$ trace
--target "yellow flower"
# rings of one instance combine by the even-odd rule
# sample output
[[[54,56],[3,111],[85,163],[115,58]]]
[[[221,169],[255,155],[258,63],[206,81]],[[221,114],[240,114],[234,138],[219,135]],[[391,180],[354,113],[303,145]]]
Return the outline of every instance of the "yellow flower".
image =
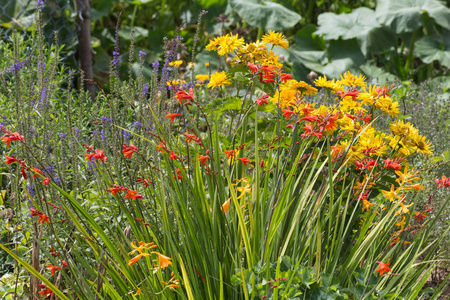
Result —
[[[325,76],[321,77],[320,77],[314,81],[314,83],[316,86],[317,87],[321,87],[326,89],[332,92],[335,92],[339,90],[343,90],[341,86],[335,82],[335,79],[331,80],[327,80],[327,77]]]
[[[372,203],[371,203],[365,199],[362,199],[363,204],[363,208],[362,211],[363,213],[365,209],[368,213],[370,208],[370,207],[376,205]]]
[[[135,245],[132,241],[131,244],[131,246],[136,250],[134,250],[128,253],[131,254],[132,254],[137,251],[137,252],[141,253],[145,250],[152,249],[150,248],[155,248],[158,246],[153,243],[154,242],[148,243],[146,243],[142,241],[139,241],[139,246]]]
[[[205,65],[204,63],[205,67],[209,67],[210,65],[210,63],[205,63]]]
[[[207,86],[210,88],[221,87],[229,85],[233,84],[232,83],[228,78],[225,72],[223,71],[221,72],[217,72],[211,75],[210,82]]]
[[[401,227],[400,231],[401,230],[403,230],[406,223],[405,220],[406,218],[403,214],[402,219],[402,220],[397,223],[395,223],[395,225]]]
[[[269,43],[273,45],[281,47],[287,49],[289,48],[289,43],[285,37],[280,33],[268,30],[270,31],[265,35],[262,37],[262,41],[266,43]]]
[[[174,67],[178,67],[182,65],[183,61],[182,60],[179,60],[171,62],[170,61],[169,65]]]
[[[433,152],[433,146],[432,146],[430,141],[427,142],[425,137],[422,136],[416,133],[411,135],[409,140],[406,145],[413,149],[413,151],[416,151],[420,153],[424,156],[425,155],[431,155]]]
[[[359,76],[356,76],[350,73],[350,71],[348,71],[348,72],[344,74],[344,78],[341,74],[341,80],[336,83],[341,84],[352,87],[360,86],[362,87],[366,87],[366,85],[364,81],[366,78],[360,74]]]
[[[407,206],[400,202],[400,204],[401,208],[393,215],[405,214],[409,214],[409,212],[410,212],[408,208],[414,204],[412,202],[409,206],[408,204]]]
[[[407,168],[407,166],[405,166],[403,173],[397,170],[394,172],[400,177],[395,180],[401,185],[406,182],[411,183],[413,179],[414,180],[418,180],[421,178],[415,177],[413,177],[419,173],[420,172],[414,172],[408,173]]]
[[[418,130],[411,124],[409,122],[405,124],[403,121],[398,121],[393,124],[390,125],[390,130],[394,135],[404,137],[406,138],[410,136],[418,133]]]
[[[301,94],[302,95],[314,95],[318,92],[316,88],[315,88],[303,81],[297,82],[299,81],[293,80],[289,80],[289,81],[284,84],[284,85],[286,88],[299,91]]]
[[[210,43],[206,46],[206,50],[210,51],[213,50],[218,51],[218,55],[224,56],[233,51],[244,45],[244,40],[243,38],[239,38],[237,33],[234,37],[234,35],[230,33],[229,34],[215,38],[214,40],[210,40]]]
[[[208,79],[209,79],[209,75],[205,74],[200,74],[195,76],[197,80],[197,81],[202,82],[203,82]]]
[[[183,80],[171,80],[166,82],[167,86],[179,85],[185,83],[185,81]]]
[[[250,43],[243,46],[239,49],[237,53],[237,57],[243,62],[246,63],[250,62],[254,62],[258,60],[262,60],[267,57],[268,57],[268,51],[266,47],[264,42],[262,42],[258,41],[254,43]]]
[[[237,191],[239,191],[241,193],[239,197],[236,199],[238,199],[242,197],[246,194],[252,195],[251,194],[251,188],[250,190],[249,185],[248,185],[244,187],[237,187]]]
[[[382,190],[383,195],[391,201],[393,201],[395,197],[396,198],[398,197],[397,193],[399,189],[395,190],[394,186],[392,183],[390,190],[391,191],[388,191]]]

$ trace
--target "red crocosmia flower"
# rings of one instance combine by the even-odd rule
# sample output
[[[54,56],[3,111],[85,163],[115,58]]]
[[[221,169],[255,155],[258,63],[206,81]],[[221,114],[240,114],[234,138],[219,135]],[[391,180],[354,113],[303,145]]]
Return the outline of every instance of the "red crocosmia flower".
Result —
[[[383,160],[385,164],[384,167],[385,168],[391,168],[395,170],[397,170],[401,169],[401,165],[397,163],[395,163],[392,159],[388,158],[389,159]]]
[[[364,169],[364,165],[363,163],[356,160],[355,161],[356,170],[360,170]]]
[[[49,218],[48,216],[42,213],[39,215],[39,219],[37,220],[38,224],[40,221],[42,224],[46,223],[50,223]]]
[[[417,222],[422,222],[423,220],[426,216],[421,212],[419,213],[420,212],[415,212],[415,216],[413,217],[415,217]]]
[[[123,150],[124,157],[127,157],[131,159],[133,153],[139,153],[139,152],[136,146],[134,146],[131,142],[129,146],[128,146],[125,144],[123,144]]]
[[[43,213],[39,211],[32,208],[30,208],[31,212],[31,217],[38,216],[39,216]]]
[[[290,74],[282,74],[281,77],[281,81],[285,83],[289,80],[292,79],[292,75]]]
[[[44,285],[42,285],[46,288],[43,290],[38,292],[38,294],[40,294],[46,297],[47,297],[53,294],[53,291],[49,288]]]
[[[62,263],[61,261],[63,268],[67,268],[68,266],[68,265],[65,260],[62,260]]]
[[[353,100],[354,101],[355,101],[357,96],[358,96],[359,92],[360,91],[354,90],[350,91],[349,91],[344,95],[344,99],[347,96],[351,96]]]
[[[46,266],[48,267],[48,268],[51,272],[51,276],[55,276],[54,275],[57,270],[62,270],[62,268],[60,267],[54,266],[51,264],[50,264]]]
[[[26,169],[25,171],[26,166],[24,161],[20,161],[21,165],[22,165],[21,172],[24,179],[26,180],[27,178]]]
[[[173,150],[172,150],[170,154],[170,155],[169,159],[172,160],[176,160],[180,157],[176,155]]]
[[[304,121],[312,123],[313,122],[318,122],[319,120],[320,119],[316,116],[307,116],[302,118],[298,121]]]
[[[247,157],[245,158],[238,158],[236,159],[240,161],[246,166],[248,165],[246,164],[250,163],[250,161]]]
[[[149,181],[146,179],[138,177],[135,182],[142,182],[147,189],[149,185]],[[151,180],[150,183],[153,183]]]
[[[389,261],[387,264],[385,264],[381,262],[377,261],[377,263],[378,263],[380,267],[376,270],[374,271],[380,271],[380,276],[384,275],[383,274],[383,273],[387,273],[392,270],[389,267],[389,263],[390,265]]]
[[[260,168],[263,168],[264,166],[264,160],[261,160],[260,164]]]
[[[391,96],[388,93],[390,89],[390,86],[389,88],[383,87],[381,89],[377,88],[376,90],[380,97],[385,96]]]
[[[98,160],[103,160],[106,164],[107,158],[104,154],[104,150],[102,150],[96,149],[94,153],[86,154],[85,155],[92,163],[93,161],[93,159]]]
[[[158,151],[158,152],[162,152],[163,153],[168,150],[164,142],[163,143],[159,142],[158,143],[159,145],[155,147]]]
[[[68,219],[63,219],[61,222],[61,224],[64,224],[67,220]]]
[[[235,155],[234,150],[225,150],[226,157],[229,158],[233,158]]]
[[[127,191],[127,188],[126,187],[122,187],[115,184],[111,184],[112,188],[108,189],[106,189],[106,190],[111,192],[114,196],[115,195],[120,191]]]
[[[10,164],[14,162],[19,162],[21,161],[17,159],[13,156],[10,157],[6,155],[4,156],[8,159],[4,162],[6,162],[6,164]]]
[[[310,108],[308,103],[308,106],[300,109],[303,113],[303,116],[306,117],[310,116],[311,112],[314,111],[314,108]]]
[[[7,143],[8,148],[10,146],[10,142],[18,140],[24,142],[24,136],[23,136],[16,132],[13,133],[9,133],[5,134],[6,135],[1,138],[5,143]]]
[[[355,118],[357,117],[348,113],[344,114],[349,118],[353,120],[357,119]]]
[[[35,172],[34,176],[32,177],[34,178],[38,178],[39,176],[35,173],[38,173],[44,175],[43,171],[40,170],[34,167],[32,167],[33,172]]]
[[[198,137],[192,134],[190,134],[186,132],[186,133],[183,134],[186,136],[185,142],[186,140],[189,143],[193,141]]]
[[[258,65],[253,64],[249,62],[247,65],[250,69],[252,73],[254,73],[258,71]]]
[[[372,115],[370,114],[368,115],[366,115],[363,119],[366,124],[370,123],[371,118],[372,120]]]
[[[175,180],[177,178],[181,180],[182,179],[184,178],[181,176],[181,171],[178,167],[176,170],[176,173],[177,177],[175,178],[175,175],[174,178]]]
[[[146,222],[147,223],[143,223],[143,225],[148,226],[150,226],[150,224]]]
[[[180,104],[182,104],[182,101],[189,100],[193,100],[193,90],[191,87],[189,90],[189,93],[182,89],[179,89],[176,93],[176,99],[178,99]]]
[[[292,124],[290,124],[286,126],[286,128],[290,128],[292,131],[294,129],[294,125]]]
[[[50,181],[49,178],[45,178],[43,182],[44,185],[48,185]]]
[[[335,113],[337,114],[330,116],[326,122],[325,129],[327,131],[332,130],[337,127],[336,121],[337,121],[339,113]]]
[[[174,120],[177,116],[181,116],[181,114],[173,113],[171,114],[167,114],[165,117],[169,119],[170,119],[171,122],[174,126]]]
[[[267,100],[269,96],[270,95],[266,93],[266,94],[263,95],[256,100],[255,103],[257,103],[257,105],[262,106],[266,106],[264,105],[268,104],[268,100]]]
[[[447,178],[447,177],[443,175],[441,179],[439,180],[440,179],[435,179],[435,181],[437,185],[438,188],[443,187],[450,187],[450,177]]]
[[[283,115],[284,116],[286,117],[286,120],[289,120],[290,116],[294,114],[296,114],[288,108],[289,109],[282,109]]]
[[[199,159],[198,157],[198,162],[199,160],[201,165],[202,164],[206,166],[207,164],[208,163],[206,161],[211,158],[208,156],[198,155]]]
[[[127,192],[127,193],[124,197],[130,200],[143,199],[143,196],[139,195],[137,191],[128,189]]]

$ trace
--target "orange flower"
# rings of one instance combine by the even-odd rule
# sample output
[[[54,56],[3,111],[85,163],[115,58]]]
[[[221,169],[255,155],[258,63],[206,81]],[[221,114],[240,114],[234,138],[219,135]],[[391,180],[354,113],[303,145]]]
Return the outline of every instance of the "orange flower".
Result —
[[[136,200],[136,198],[139,199],[143,199],[143,196],[138,194],[138,192],[137,191],[128,189],[127,192],[127,193],[124,197],[130,200]]]
[[[230,205],[231,201],[231,198],[228,199],[228,200],[224,202],[225,203],[221,206],[221,210],[225,213],[227,213],[229,210]]]
[[[142,253],[133,258],[129,260],[128,265],[132,266],[138,262],[142,257],[148,256],[151,254],[146,253]]]
[[[158,142],[159,145],[155,147],[158,151],[159,152],[165,153],[163,152],[167,150],[166,144],[165,146],[165,142],[161,143],[162,142]]]
[[[24,136],[21,135],[16,132],[13,133],[9,133],[5,134],[6,135],[1,138],[5,143],[7,143],[8,148],[10,146],[10,142],[12,141],[19,140],[23,142],[24,142]]]
[[[172,259],[172,258],[165,256],[158,252],[152,252],[152,254],[156,254],[158,257],[158,269],[164,269],[173,263],[171,261]]]
[[[137,147],[130,143],[130,146],[126,146],[126,144],[123,144],[123,150],[124,157],[127,157],[131,159],[132,154],[135,153],[139,153]]]
[[[225,150],[226,157],[229,158],[233,158],[235,156],[234,151],[235,150]]]
[[[42,224],[46,223],[50,223],[49,218],[49,217],[42,213],[39,215],[39,219],[37,220],[38,224],[40,222],[42,222]]]
[[[118,194],[117,193],[117,192],[122,191],[126,191],[127,189],[127,188],[119,186],[115,184],[111,184],[112,188],[108,189],[105,190],[112,192],[111,193],[114,195]]]
[[[199,155],[198,162],[199,160],[201,165],[202,164],[206,166],[207,164],[206,160],[211,158],[208,156]]]
[[[47,297],[48,296],[54,293],[53,292],[50,288],[49,288],[47,287],[43,290],[38,292],[38,294],[40,294]]]
[[[173,113],[171,114],[167,114],[165,117],[169,119],[171,119],[169,120],[173,123],[171,124],[174,124],[174,121],[175,117],[180,116],[182,115],[180,114]]]
[[[389,267],[389,262],[386,264],[385,264],[381,262],[377,261],[377,263],[381,266],[376,270],[374,271],[380,271],[380,276],[384,275],[382,274],[384,273],[388,273],[392,270]]]
[[[93,161],[93,158],[95,158],[95,160],[103,160],[106,164],[107,158],[104,154],[104,151],[102,150],[96,149],[94,153],[86,154],[84,155],[91,161]]]
[[[174,152],[173,149],[170,154],[170,160],[175,160],[179,158]]]
[[[289,109],[282,109],[283,115],[284,116],[286,117],[286,120],[290,120],[289,119],[292,114],[296,114],[288,108]]]
[[[60,267],[54,266],[51,264],[47,265],[48,268],[51,272],[51,276],[53,276],[57,270],[62,270],[62,268]]]

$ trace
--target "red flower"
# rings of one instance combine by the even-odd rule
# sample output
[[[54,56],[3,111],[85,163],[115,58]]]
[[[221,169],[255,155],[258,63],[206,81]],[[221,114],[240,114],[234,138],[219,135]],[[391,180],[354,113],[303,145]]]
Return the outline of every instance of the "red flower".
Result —
[[[417,222],[422,222],[423,220],[426,216],[421,212],[419,213],[420,212],[415,212],[415,216],[413,217],[415,217]]]
[[[401,169],[401,165],[397,163],[396,163],[392,160],[389,158],[385,160],[383,160],[385,164],[384,167],[385,168],[391,168],[395,170],[397,170]]]
[[[86,157],[92,162],[95,157],[95,160],[103,160],[106,164],[107,158],[104,154],[104,151],[102,150],[97,149],[96,148],[95,153],[85,154]]]
[[[143,182],[144,186],[147,188],[149,184],[149,181],[146,179],[145,179],[138,177],[135,182]],[[151,180],[150,183],[153,183]]]
[[[24,136],[23,136],[16,132],[13,133],[9,133],[5,134],[6,135],[1,138],[5,143],[7,143],[8,148],[10,146],[10,142],[18,140],[24,142]]]
[[[176,93],[176,99],[178,99],[180,104],[182,104],[182,101],[187,100],[193,100],[193,90],[191,87],[189,90],[189,93],[182,89],[179,89]],[[187,104],[186,102],[185,104]]]
[[[282,109],[283,115],[284,116],[286,117],[286,120],[290,120],[289,119],[292,114],[296,114],[288,108],[289,109]]]
[[[370,114],[368,115],[366,115],[363,119],[366,124],[370,123],[371,118],[372,120],[372,115]]]
[[[106,189],[106,190],[111,192],[114,196],[115,194],[116,196],[117,192],[122,191],[127,191],[127,188],[119,186],[115,184],[111,184],[112,188],[108,189]]]
[[[49,217],[42,213],[39,215],[39,219],[37,220],[38,224],[40,221],[42,224],[46,223],[50,223],[49,218]]]
[[[376,270],[374,271],[380,271],[380,276],[384,275],[383,274],[383,273],[387,273],[392,270],[389,267],[389,263],[390,265],[389,261],[387,264],[385,264],[381,262],[377,261],[377,263],[381,266]]]
[[[437,185],[438,188],[443,187],[450,187],[450,176],[448,179],[447,177],[443,175],[441,179],[439,180],[440,179],[435,179],[435,181]]]
[[[185,142],[186,141],[189,143],[196,139],[197,137],[195,135],[191,134],[188,134],[187,132],[183,134],[186,136]]]
[[[175,117],[180,116],[181,116],[181,114],[173,113],[171,114],[167,114],[165,117],[169,119],[170,119],[170,120],[174,126],[174,121]]]
[[[63,261],[61,262],[64,268],[67,268],[68,266],[68,265],[65,260],[61,260]]]
[[[50,181],[49,178],[45,178],[43,182],[44,185],[48,185]]]
[[[35,172],[34,176],[33,177],[33,178],[37,178],[40,177],[36,174],[38,173],[44,175],[43,171],[40,170],[34,167],[32,167],[33,172]]]
[[[250,160],[247,158],[237,158],[237,160],[241,161],[245,166],[249,163],[250,163]]]
[[[123,150],[124,157],[127,157],[131,159],[133,153],[137,153],[139,154],[137,147],[136,147],[131,142],[129,146],[126,146],[126,144],[123,144]]]
[[[285,83],[289,80],[292,79],[292,75],[290,74],[282,74],[281,77],[281,81]]]
[[[42,285],[46,288],[43,290],[38,292],[38,294],[40,294],[46,297],[48,297],[48,296],[53,294],[53,291],[49,288],[44,285]],[[43,288],[42,286],[41,288]]]
[[[170,159],[171,160],[175,160],[179,158],[180,157],[176,155],[173,150],[172,150],[170,154],[169,160]]]
[[[202,164],[206,166],[207,164],[206,160],[210,159],[210,157],[208,156],[199,155],[198,162],[199,160],[201,165]]]
[[[178,167],[176,170],[176,174],[178,179],[183,179],[183,177],[181,175],[181,171]],[[174,178],[175,180],[175,175]]]
[[[48,267],[48,268],[51,272],[51,276],[55,276],[54,275],[57,270],[62,270],[62,268],[60,267],[54,266],[51,264],[50,264],[46,266]]]
[[[266,94],[263,95],[256,100],[255,103],[260,106],[264,106],[264,105],[268,104],[268,100],[267,100],[269,96],[270,95],[266,93]]]
[[[313,122],[318,122],[319,120],[320,119],[316,116],[306,116],[308,117],[304,117],[299,120],[300,121],[304,121],[312,123]]]
[[[158,152],[160,152],[164,153],[164,151],[168,150],[165,144],[165,142],[161,143],[162,142],[158,142],[159,145],[154,148],[158,149]]]
[[[225,150],[226,157],[229,158],[233,158],[235,155],[234,150]]]
[[[7,165],[8,163],[8,165],[14,162],[19,162],[21,161],[17,159],[13,156],[10,157],[6,155],[4,156],[8,159],[4,162],[6,162]]]
[[[31,212],[31,217],[38,216],[39,216],[43,213],[39,211],[32,208],[30,208]]]
[[[143,199],[143,196],[139,195],[137,191],[131,190],[129,189],[128,188],[127,193],[124,197],[130,200]]]
[[[249,62],[247,65],[250,69],[252,73],[254,73],[258,71],[258,65],[253,64]]]

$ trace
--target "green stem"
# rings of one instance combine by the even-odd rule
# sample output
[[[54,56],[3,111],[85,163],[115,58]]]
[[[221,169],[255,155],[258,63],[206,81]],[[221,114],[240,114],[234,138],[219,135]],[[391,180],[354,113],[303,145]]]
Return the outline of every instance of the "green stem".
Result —
[[[413,54],[415,41],[416,39],[417,31],[414,31],[412,37],[411,43],[407,60],[405,66],[405,71],[407,75],[409,75],[409,71],[414,59]]]

